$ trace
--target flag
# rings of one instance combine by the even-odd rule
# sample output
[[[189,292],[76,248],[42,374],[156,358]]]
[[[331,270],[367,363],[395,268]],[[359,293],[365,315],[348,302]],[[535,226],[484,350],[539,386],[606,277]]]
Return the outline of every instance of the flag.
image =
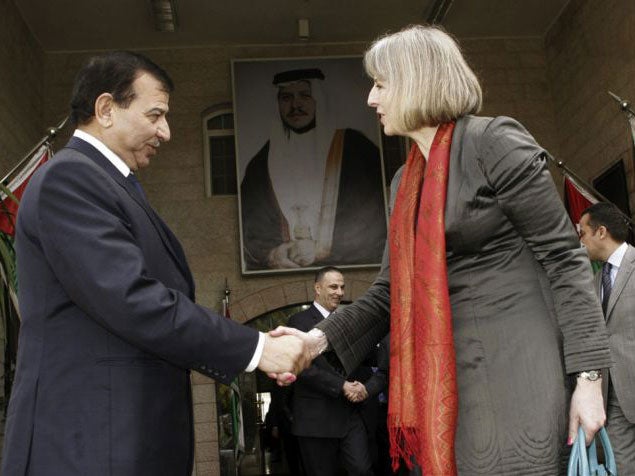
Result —
[[[0,211],[0,231],[8,235],[13,236],[15,232],[15,224],[18,208],[18,204],[27,185],[29,180],[37,168],[48,160],[52,155],[48,144],[44,144],[39,148],[9,183],[0,193],[1,208]]]
[[[223,297],[222,304],[222,315],[227,318],[231,318],[230,312],[229,301],[229,294],[226,289],[226,295],[224,299]]]
[[[231,394],[232,427],[234,440],[234,454],[237,459],[240,453],[245,454],[245,446],[244,425],[242,411],[242,400],[237,378],[230,384]],[[222,301],[222,315],[227,318],[231,318],[230,309],[230,295],[231,291],[228,286],[226,280],[225,289],[225,296]]]
[[[579,235],[580,231],[579,222],[583,211],[591,205],[600,202],[593,194],[588,191],[573,177],[569,174],[564,172],[565,180],[565,207],[576,230]],[[602,263],[598,261],[591,261],[591,266],[594,273],[601,269]]]
[[[565,186],[564,203],[571,220],[579,233],[579,222],[583,211],[589,206],[598,202],[599,201],[593,194],[588,191],[578,182],[572,176],[565,172],[565,178],[564,182]]]
[[[245,453],[245,444],[244,425],[242,407],[242,400],[239,387],[236,378],[236,380],[230,384],[231,390],[232,418],[234,433],[234,440],[235,446],[234,453],[237,458],[239,453]]]

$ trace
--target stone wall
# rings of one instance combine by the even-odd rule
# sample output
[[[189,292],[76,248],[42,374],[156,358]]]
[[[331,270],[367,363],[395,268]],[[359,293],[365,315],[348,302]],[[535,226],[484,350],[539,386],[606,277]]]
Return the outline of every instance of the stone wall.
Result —
[[[26,26],[12,0],[0,0],[0,176],[3,177],[19,159],[23,157],[44,134],[44,128],[42,120],[43,94],[43,51]]]
[[[619,160],[624,160],[632,211],[635,204],[633,194],[635,188],[632,154],[632,142],[627,121],[616,102],[607,95],[609,90],[624,98],[635,100],[635,2],[628,0],[608,0],[600,2],[589,0],[572,0],[550,30],[544,42],[547,60],[547,75],[552,92],[553,104],[557,127],[561,159],[586,180],[590,181]]]

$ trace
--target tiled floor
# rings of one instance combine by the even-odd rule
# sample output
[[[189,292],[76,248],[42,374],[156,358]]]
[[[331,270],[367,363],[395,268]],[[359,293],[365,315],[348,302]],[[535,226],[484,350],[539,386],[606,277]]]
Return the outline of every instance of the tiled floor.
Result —
[[[275,458],[272,462],[271,453],[267,450],[264,455],[264,461],[255,454],[245,456],[240,467],[240,476],[259,476],[263,475],[274,476],[289,476],[289,473],[283,458]]]

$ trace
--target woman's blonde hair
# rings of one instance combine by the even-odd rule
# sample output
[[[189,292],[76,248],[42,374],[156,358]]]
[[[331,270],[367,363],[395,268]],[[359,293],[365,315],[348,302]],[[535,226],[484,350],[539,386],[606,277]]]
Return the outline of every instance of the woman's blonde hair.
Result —
[[[465,60],[456,41],[447,33],[437,26],[412,25],[394,34],[388,34],[376,40],[365,54],[364,63],[367,74],[375,80],[386,82],[390,88],[389,106],[394,114],[397,130],[403,132],[412,131],[424,126],[433,126],[456,119],[464,115],[478,112],[482,105],[482,92],[478,79]]]

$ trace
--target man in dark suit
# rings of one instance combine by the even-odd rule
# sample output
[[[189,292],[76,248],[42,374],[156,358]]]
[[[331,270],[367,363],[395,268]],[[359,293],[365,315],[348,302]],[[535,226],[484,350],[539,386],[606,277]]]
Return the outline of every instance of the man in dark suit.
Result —
[[[148,165],[162,143],[169,140],[170,132],[166,117],[172,82],[166,72],[142,55],[118,51],[90,59],[78,75],[73,90],[71,118],[78,127],[68,145],[34,175],[20,203],[16,239],[21,319],[16,377],[8,412],[1,473],[5,476],[107,475],[112,476],[189,476],[192,470],[193,432],[189,368],[226,383],[242,371],[258,367],[267,372],[278,372],[287,367],[301,368],[299,341],[282,342],[226,319],[194,303],[194,282],[179,242],[148,203],[133,173]]]
[[[349,475],[372,475],[372,458],[369,448],[369,434],[375,430],[377,395],[386,387],[385,373],[374,374],[369,366],[361,365],[348,378],[327,361],[326,356],[319,356],[299,377],[293,388],[293,420],[292,431],[298,438],[304,468],[308,476],[333,476],[337,474],[340,458]],[[326,267],[317,271],[315,279],[315,299],[310,308],[291,317],[288,325],[306,332],[324,319],[338,307],[344,294],[344,278],[336,267]]]
[[[619,474],[631,474],[635,467],[635,248],[626,243],[629,225],[623,215],[616,206],[610,203],[597,203],[586,209],[580,219],[580,238],[591,259],[603,262],[602,272],[596,272],[595,281],[596,290],[602,302],[609,338],[609,345],[614,363],[612,368],[608,369],[608,378],[604,378],[604,396],[607,407],[607,421],[606,426],[615,455]]]

